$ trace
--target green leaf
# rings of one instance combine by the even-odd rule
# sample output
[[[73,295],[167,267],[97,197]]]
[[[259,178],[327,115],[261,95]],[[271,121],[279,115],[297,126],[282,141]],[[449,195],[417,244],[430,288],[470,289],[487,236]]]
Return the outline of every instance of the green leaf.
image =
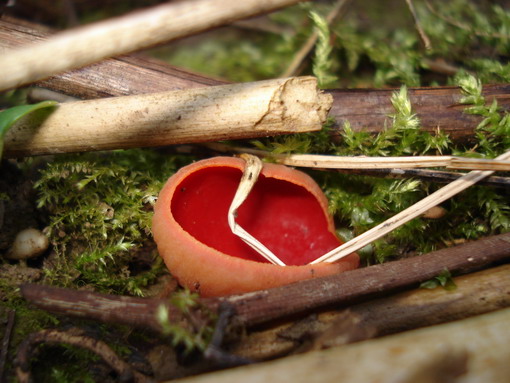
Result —
[[[420,288],[434,289],[435,288],[441,286],[446,290],[450,291],[456,289],[456,285],[449,270],[444,269],[439,275],[430,280],[424,282],[420,284]]]
[[[44,101],[39,103],[31,105],[21,105],[10,108],[0,112],[0,160],[3,153],[3,140],[6,133],[12,126],[15,123],[21,118],[26,115],[36,110],[37,110],[54,106],[58,104],[56,101]]]

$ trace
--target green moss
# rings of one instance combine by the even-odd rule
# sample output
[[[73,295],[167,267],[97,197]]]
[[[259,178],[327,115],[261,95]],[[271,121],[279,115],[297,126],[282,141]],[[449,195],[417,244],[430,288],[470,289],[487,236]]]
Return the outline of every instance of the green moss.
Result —
[[[186,162],[183,158],[163,156],[149,150],[132,150],[103,154],[93,154],[69,156],[61,156],[41,171],[41,176],[35,185],[38,195],[38,207],[46,209],[49,215],[48,234],[55,254],[47,261],[44,282],[64,286],[88,284],[101,291],[142,295],[142,290],[158,276],[164,269],[155,252],[148,250],[152,265],[146,270],[133,270],[133,263],[136,259],[136,254],[141,251],[151,236],[152,207],[163,184],[176,168]]]

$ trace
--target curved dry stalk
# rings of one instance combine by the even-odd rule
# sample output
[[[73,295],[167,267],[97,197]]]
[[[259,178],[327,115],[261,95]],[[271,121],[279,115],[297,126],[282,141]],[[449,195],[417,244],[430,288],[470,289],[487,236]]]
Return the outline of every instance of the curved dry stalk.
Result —
[[[258,240],[236,223],[235,219],[237,215],[238,208],[242,205],[248,196],[256,182],[263,166],[262,162],[258,157],[248,154],[241,154],[240,157],[245,160],[245,166],[241,180],[228,212],[228,223],[233,233],[241,239],[271,263],[282,266],[286,266],[284,262],[283,262]]]
[[[152,382],[152,379],[134,369],[117,355],[106,343],[88,336],[85,336],[81,330],[75,328],[66,331],[54,330],[43,330],[30,334],[21,344],[18,349],[15,362],[16,366],[16,374],[17,378],[20,383],[27,383],[31,382],[30,362],[34,355],[38,350],[38,346],[43,343],[56,344],[63,343],[87,349],[99,356],[119,375],[119,381],[128,381],[138,383],[147,383]]]

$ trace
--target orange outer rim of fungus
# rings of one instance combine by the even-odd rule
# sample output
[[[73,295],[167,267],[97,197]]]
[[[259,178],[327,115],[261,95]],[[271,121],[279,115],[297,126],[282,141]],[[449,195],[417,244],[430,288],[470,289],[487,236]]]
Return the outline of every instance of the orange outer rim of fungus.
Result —
[[[242,259],[225,254],[200,242],[182,228],[174,218],[171,211],[171,202],[176,189],[190,174],[208,167],[230,167],[243,171],[245,162],[241,159],[232,157],[216,157],[196,162],[181,169],[169,179],[161,191],[154,209],[152,229],[159,253],[170,271],[177,279],[181,285],[198,292],[204,297],[237,294],[275,287],[315,277],[324,276],[354,269],[359,266],[359,257],[355,252],[336,263],[324,263],[313,265],[291,266],[281,266]],[[266,163],[261,172],[264,176],[290,182],[304,188],[316,198],[324,212],[328,222],[328,230],[335,234],[334,223],[327,210],[328,202],[322,191],[312,178],[304,173],[282,165]]]

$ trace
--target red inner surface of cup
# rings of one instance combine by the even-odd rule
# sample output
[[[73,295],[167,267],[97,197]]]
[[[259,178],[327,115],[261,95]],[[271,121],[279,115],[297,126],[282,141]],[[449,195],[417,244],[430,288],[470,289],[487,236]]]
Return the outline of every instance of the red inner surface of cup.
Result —
[[[269,249],[287,265],[305,265],[341,244],[337,237],[328,230],[328,221],[322,208],[314,196],[303,187],[290,182],[268,177],[261,174],[250,194],[238,211],[237,223]],[[239,169],[228,167],[212,167],[202,169],[190,174],[177,188],[171,202],[172,215],[182,228],[199,241],[225,254],[245,259],[263,262],[269,262],[230,231],[228,223],[228,210],[238,187],[242,174]]]

